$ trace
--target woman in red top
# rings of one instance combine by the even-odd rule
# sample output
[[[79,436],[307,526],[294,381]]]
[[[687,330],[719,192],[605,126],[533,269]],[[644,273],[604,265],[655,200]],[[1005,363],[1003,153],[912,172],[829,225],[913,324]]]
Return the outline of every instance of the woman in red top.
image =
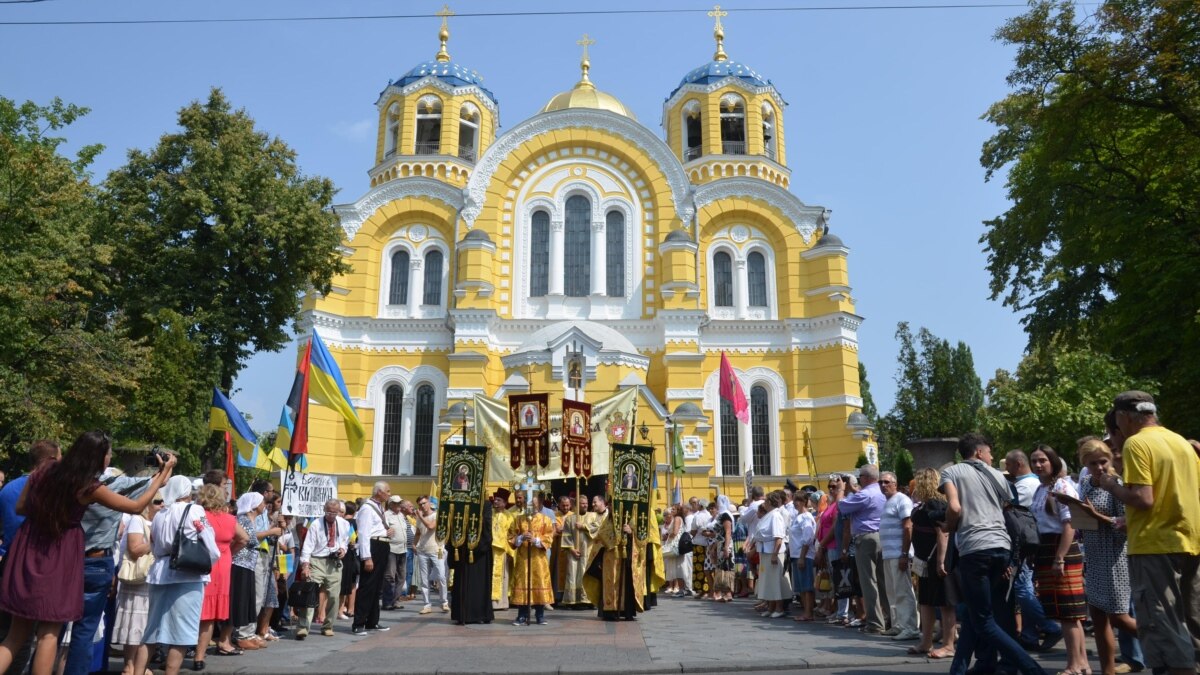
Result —
[[[229,513],[228,502],[224,491],[220,486],[206,484],[200,488],[196,502],[205,509],[207,519],[213,530],[220,557],[211,570],[210,581],[205,587],[198,641],[193,662],[193,671],[202,671],[205,667],[205,655],[212,638],[215,622],[228,620],[230,612],[230,586],[232,554],[246,545],[249,539],[248,533],[237,523],[235,516]],[[237,654],[241,651],[227,639],[217,645],[217,653],[223,655]]]
[[[84,537],[80,522],[87,506],[94,502],[123,513],[139,514],[149,505],[155,494],[172,473],[177,458],[170,454],[141,496],[135,500],[124,497],[101,485],[97,477],[108,465],[111,458],[111,439],[103,432],[91,431],[78,437],[62,460],[48,463],[33,473],[16,503],[16,513],[27,516],[10,547],[4,576],[0,579],[0,609],[13,615],[11,629],[0,648],[0,673],[12,666],[14,652],[26,644],[32,629],[37,623],[37,644],[31,670],[34,675],[48,675],[52,672],[61,624],[81,619],[83,612],[83,557]]]

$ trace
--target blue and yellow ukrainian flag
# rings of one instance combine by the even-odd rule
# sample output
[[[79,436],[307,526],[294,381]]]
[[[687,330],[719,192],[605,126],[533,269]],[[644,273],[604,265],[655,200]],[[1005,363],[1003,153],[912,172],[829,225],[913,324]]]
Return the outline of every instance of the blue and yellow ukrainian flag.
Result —
[[[275,445],[271,455],[271,460],[279,465],[280,469],[285,468],[288,460],[292,433],[294,427],[291,414],[286,404],[282,410],[275,440]],[[306,454],[301,454],[295,467],[302,472],[307,472],[308,464]]]
[[[312,335],[310,363],[310,380],[309,397],[318,403],[333,409],[342,416],[350,450],[353,455],[361,455],[365,440],[365,430],[354,408],[338,366],[315,330]]]
[[[229,432],[234,446],[239,450],[239,455],[256,449],[257,437],[247,424],[243,416],[226,396],[214,386],[210,414],[209,430]]]

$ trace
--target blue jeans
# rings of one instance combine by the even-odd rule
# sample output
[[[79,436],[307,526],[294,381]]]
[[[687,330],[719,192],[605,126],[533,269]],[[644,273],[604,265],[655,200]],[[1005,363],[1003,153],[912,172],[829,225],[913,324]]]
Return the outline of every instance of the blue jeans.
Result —
[[[518,612],[517,620],[522,621],[530,622],[530,607],[527,605],[517,606]],[[534,605],[535,622],[540,622],[544,620],[544,605]]]
[[[97,558],[84,558],[84,592],[83,617],[73,625],[65,669],[65,675],[85,675],[92,671],[93,653],[93,641],[104,609],[107,603],[114,576],[114,561],[111,555]]]
[[[1119,653],[1123,660],[1130,665],[1135,666],[1145,666],[1145,660],[1140,641],[1135,634],[1128,633],[1121,630],[1116,631],[1119,648]],[[1130,617],[1136,619],[1133,603],[1131,598],[1129,613]]]
[[[1061,635],[1062,629],[1057,622],[1046,617],[1044,609],[1035,592],[1033,584],[1033,574],[1031,568],[1027,565],[1022,565],[1019,572],[1014,585],[1014,591],[1022,613],[1022,627],[1021,636],[1029,641],[1036,642],[1040,640],[1040,632],[1051,636]]]
[[[1015,619],[1005,608],[1008,604],[1009,581],[1004,577],[1010,558],[1009,550],[995,548],[964,555],[959,558],[956,571],[960,586],[964,621],[957,652],[966,656],[962,659],[956,657],[950,671],[952,675],[965,674],[965,665],[976,646],[988,645],[1000,653],[1002,662],[1013,665],[1024,675],[1045,675],[1045,671],[1025,651],[1011,635]],[[988,669],[990,658],[980,655],[984,670]],[[998,621],[1007,625],[1010,630],[1005,630]],[[999,614],[993,614],[993,608],[998,608]]]

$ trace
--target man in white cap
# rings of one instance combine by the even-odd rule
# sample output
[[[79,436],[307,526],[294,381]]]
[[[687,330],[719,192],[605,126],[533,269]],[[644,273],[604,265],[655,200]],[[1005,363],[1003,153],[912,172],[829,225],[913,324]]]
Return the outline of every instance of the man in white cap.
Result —
[[[403,609],[402,605],[398,604],[399,599],[405,595],[404,588],[407,575],[406,567],[408,542],[406,520],[402,512],[403,500],[399,495],[392,495],[388,501],[388,509],[384,514],[385,525],[392,533],[390,537],[390,549],[382,594],[383,610]]]

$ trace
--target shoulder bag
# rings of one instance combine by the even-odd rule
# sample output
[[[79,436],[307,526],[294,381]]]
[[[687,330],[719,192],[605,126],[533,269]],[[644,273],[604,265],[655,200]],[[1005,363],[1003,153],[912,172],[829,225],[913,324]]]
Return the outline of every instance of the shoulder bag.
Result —
[[[193,504],[189,504],[182,515],[176,534],[169,563],[171,569],[198,574],[210,574],[212,567],[212,562],[208,548],[199,538],[193,539],[184,536],[184,525],[187,521],[187,517]]]
[[[1029,509],[1015,503],[1011,494],[1006,495],[991,473],[971,462],[967,462],[983,476],[985,481],[991,484],[1000,500],[1005,525],[1012,543],[1012,552],[1015,559],[1020,563],[1033,558],[1036,554],[1039,544],[1039,539],[1036,521]]]
[[[118,580],[123,584],[131,586],[139,586],[145,583],[150,569],[154,561],[153,553],[148,552],[135,560],[129,556],[127,539],[120,566],[117,575]],[[148,541],[149,525],[143,518],[144,528],[144,535]]]

